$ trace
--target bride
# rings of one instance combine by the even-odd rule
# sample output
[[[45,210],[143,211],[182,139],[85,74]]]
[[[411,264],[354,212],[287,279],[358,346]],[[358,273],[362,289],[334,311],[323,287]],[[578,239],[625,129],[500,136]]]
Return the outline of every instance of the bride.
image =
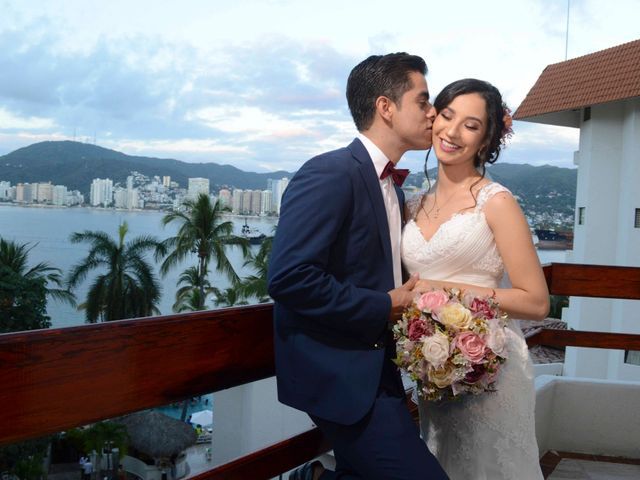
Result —
[[[493,296],[510,318],[543,319],[548,313],[549,304],[547,287],[526,220],[512,194],[503,186],[485,178],[485,164],[495,162],[510,130],[511,118],[498,90],[487,82],[474,79],[464,79],[448,85],[437,97],[434,103],[437,113],[433,128],[433,147],[438,160],[437,184],[426,193],[407,203],[407,222],[402,235],[402,259],[407,272],[420,274],[419,290],[424,291],[439,287],[458,287],[483,295]],[[517,480],[542,479],[535,434],[533,373],[526,343],[516,321],[510,319],[508,330],[508,358],[496,383],[497,391],[468,397],[450,403],[435,403],[419,400],[421,432],[431,450],[452,480]],[[499,288],[505,270],[511,283],[509,287]]]

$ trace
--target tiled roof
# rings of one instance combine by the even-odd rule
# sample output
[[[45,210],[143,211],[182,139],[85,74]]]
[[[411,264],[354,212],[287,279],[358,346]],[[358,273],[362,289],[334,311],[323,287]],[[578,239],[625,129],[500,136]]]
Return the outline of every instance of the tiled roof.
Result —
[[[635,97],[640,97],[640,39],[631,42],[573,59],[547,66],[514,114],[514,119],[522,119],[554,112],[558,112]]]

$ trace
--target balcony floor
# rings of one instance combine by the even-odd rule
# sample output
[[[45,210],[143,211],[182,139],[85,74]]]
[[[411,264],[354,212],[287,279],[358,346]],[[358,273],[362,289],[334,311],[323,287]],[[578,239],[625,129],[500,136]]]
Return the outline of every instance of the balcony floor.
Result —
[[[574,480],[578,479],[585,480],[636,480],[640,478],[640,460],[598,456],[560,452],[549,452],[540,460],[546,480]]]

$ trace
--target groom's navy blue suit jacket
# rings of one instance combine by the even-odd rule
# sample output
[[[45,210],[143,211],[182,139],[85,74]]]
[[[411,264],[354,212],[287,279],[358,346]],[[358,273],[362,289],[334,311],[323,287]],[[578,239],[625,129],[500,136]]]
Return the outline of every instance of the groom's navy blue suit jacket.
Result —
[[[288,185],[282,199],[279,223],[273,245],[268,271],[269,293],[274,300],[275,344],[275,358],[279,398],[281,402],[326,420],[347,425],[357,422],[370,410],[379,389],[386,347],[388,363],[392,339],[387,326],[392,302],[387,292],[394,288],[392,257],[387,216],[378,178],[371,158],[361,142],[356,138],[348,147],[320,155],[305,163]],[[399,374],[393,370],[394,388],[402,390]],[[401,210],[404,202],[402,191],[396,187]]]

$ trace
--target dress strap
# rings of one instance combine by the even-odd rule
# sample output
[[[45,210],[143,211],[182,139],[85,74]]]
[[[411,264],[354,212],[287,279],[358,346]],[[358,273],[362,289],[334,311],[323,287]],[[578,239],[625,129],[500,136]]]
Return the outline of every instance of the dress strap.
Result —
[[[478,194],[477,200],[477,204],[474,211],[479,212],[483,211],[485,206],[486,202],[496,194],[502,192],[507,192],[511,194],[510,190],[500,184],[496,182],[492,182],[487,184],[481,188]]]

